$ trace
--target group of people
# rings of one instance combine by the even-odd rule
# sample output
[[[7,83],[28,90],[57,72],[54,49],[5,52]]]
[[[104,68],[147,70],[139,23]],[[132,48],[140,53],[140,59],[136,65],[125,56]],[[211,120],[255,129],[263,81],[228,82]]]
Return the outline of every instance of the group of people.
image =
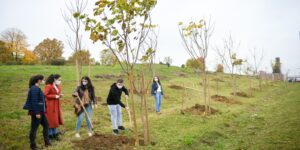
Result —
[[[51,74],[45,82],[43,75],[36,75],[31,77],[29,81],[29,88],[26,102],[25,103],[23,109],[26,109],[31,117],[31,127],[29,135],[31,149],[39,149],[35,143],[36,133],[40,124],[43,128],[43,135],[46,147],[50,146],[52,141],[60,141],[60,135],[63,133],[58,130],[59,125],[64,124],[60,99],[63,97],[61,85],[62,79],[59,74]],[[85,115],[88,128],[88,135],[92,137],[93,133],[92,115],[93,109],[98,108],[97,104],[94,87],[90,78],[86,76],[81,79],[80,84],[71,95],[75,98],[74,110],[77,117],[75,138],[80,138],[80,130],[82,121]],[[107,97],[107,105],[111,115],[112,131],[114,135],[120,134],[120,130],[125,130],[125,128],[122,124],[122,107],[129,111],[129,107],[122,103],[121,98],[122,93],[124,92],[126,100],[129,98],[129,93],[127,89],[124,85],[123,79],[119,79],[111,85],[109,93]],[[154,76],[151,91],[151,95],[155,97],[155,109],[157,114],[161,114],[160,110],[163,92],[162,86],[158,76]],[[40,87],[45,84],[43,92]]]

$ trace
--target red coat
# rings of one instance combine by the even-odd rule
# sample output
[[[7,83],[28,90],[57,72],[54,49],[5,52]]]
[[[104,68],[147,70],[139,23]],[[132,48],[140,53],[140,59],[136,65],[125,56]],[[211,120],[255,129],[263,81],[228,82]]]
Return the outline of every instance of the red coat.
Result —
[[[58,90],[58,93],[57,91],[54,87],[53,85],[49,84],[45,86],[44,93],[46,100],[46,116],[49,124],[49,128],[56,128],[60,125],[62,125],[64,124],[62,116],[62,111],[61,107],[60,100],[56,98],[56,95],[60,95],[61,91],[61,87],[59,86],[57,86]]]

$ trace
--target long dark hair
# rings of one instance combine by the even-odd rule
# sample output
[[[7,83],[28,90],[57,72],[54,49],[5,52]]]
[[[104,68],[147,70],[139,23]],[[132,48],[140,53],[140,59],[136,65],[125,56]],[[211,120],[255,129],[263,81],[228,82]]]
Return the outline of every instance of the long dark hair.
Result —
[[[59,78],[62,77],[58,74],[52,74],[47,78],[46,82],[46,86],[48,84],[53,84],[53,82],[56,81],[54,80]]]
[[[153,78],[153,83],[157,83],[156,82],[154,79],[156,77],[158,78],[158,82],[161,86],[160,78],[157,76],[154,76]]]
[[[87,76],[85,76],[81,78],[80,87],[81,89],[85,90],[86,88],[90,91],[94,91],[94,87],[89,77]],[[86,86],[82,84],[82,80],[87,80],[88,82]]]
[[[44,78],[44,76],[42,75],[34,75],[36,76],[32,76],[29,81],[29,88],[30,88],[34,85],[40,80],[43,80]]]

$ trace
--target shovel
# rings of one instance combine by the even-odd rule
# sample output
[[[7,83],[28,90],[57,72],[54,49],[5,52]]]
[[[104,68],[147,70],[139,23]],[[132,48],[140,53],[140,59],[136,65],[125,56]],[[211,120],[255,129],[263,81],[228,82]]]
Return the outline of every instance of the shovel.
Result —
[[[77,95],[78,100],[79,100],[82,107],[87,117],[89,122],[91,125],[91,126],[92,131],[94,127],[90,117],[87,112],[80,97],[78,96]]]

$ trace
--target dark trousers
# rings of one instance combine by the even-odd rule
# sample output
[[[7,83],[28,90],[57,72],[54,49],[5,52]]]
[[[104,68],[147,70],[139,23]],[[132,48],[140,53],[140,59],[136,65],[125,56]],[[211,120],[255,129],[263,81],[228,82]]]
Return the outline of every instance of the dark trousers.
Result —
[[[30,137],[30,142],[31,144],[35,144],[35,140],[37,131],[40,124],[42,125],[43,129],[43,136],[45,141],[49,141],[48,132],[48,125],[49,127],[48,122],[46,116],[43,114],[42,113],[40,119],[36,118],[36,115],[31,115],[31,127],[30,134],[29,139]]]

